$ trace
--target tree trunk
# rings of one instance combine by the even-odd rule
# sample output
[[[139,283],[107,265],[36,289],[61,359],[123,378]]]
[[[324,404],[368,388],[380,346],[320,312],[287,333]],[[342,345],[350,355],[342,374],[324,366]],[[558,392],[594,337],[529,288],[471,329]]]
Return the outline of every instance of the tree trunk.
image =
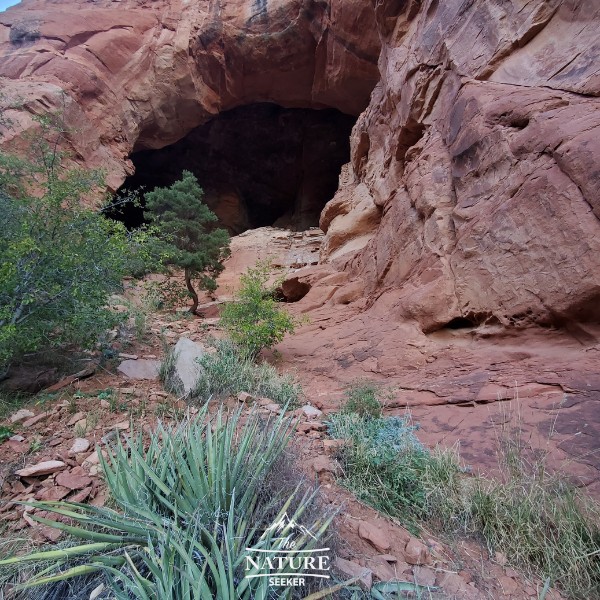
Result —
[[[195,315],[197,310],[198,304],[198,296],[192,284],[191,279],[191,271],[185,268],[185,281],[187,289],[192,299],[192,305],[189,312]]]

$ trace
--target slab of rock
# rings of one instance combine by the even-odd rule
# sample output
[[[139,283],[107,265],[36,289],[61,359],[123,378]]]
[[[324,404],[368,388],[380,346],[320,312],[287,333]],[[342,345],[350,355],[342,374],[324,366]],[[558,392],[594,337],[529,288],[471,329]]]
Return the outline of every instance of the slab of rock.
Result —
[[[77,412],[71,417],[67,423],[67,426],[71,427],[72,426],[85,417],[85,414],[82,412]]]
[[[389,540],[389,533],[371,523],[364,521],[360,521],[358,528],[358,533],[360,538],[368,542],[377,550],[381,553],[387,552],[391,547]]]
[[[118,366],[117,370],[128,378],[138,380],[154,380],[158,379],[160,366],[161,362],[157,360],[145,359],[139,359],[135,360],[125,360]]]
[[[351,578],[358,577],[360,586],[365,590],[369,590],[372,586],[372,580],[373,572],[368,567],[363,567],[357,563],[338,557],[335,560],[334,564],[337,570]]]
[[[66,471],[65,471],[60,473],[56,476],[55,480],[58,485],[62,486],[71,490],[79,490],[84,488],[90,485],[93,479],[85,475],[79,475]]]
[[[35,496],[35,500],[46,501],[56,501],[61,500],[67,496],[73,490],[59,485],[55,485],[49,488],[43,488],[38,491]]]
[[[237,398],[239,402],[248,403],[252,402],[256,399],[252,395],[246,392],[242,391],[237,394]]]
[[[187,338],[181,337],[178,341],[173,350],[175,358],[174,371],[173,377],[175,385],[181,388],[181,392],[184,396],[188,396],[193,392],[202,373],[202,368],[198,361],[206,352],[205,347]]]
[[[63,461],[52,460],[48,461],[44,461],[32,466],[26,467],[15,472],[15,474],[21,477],[33,477],[51,474],[65,469],[67,466]]]
[[[33,426],[42,421],[43,421],[49,417],[52,413],[50,412],[44,412],[36,416],[34,416],[22,422],[23,427],[28,428]]]
[[[35,416],[35,413],[27,409],[20,409],[14,413],[9,419],[11,423],[16,423],[30,418]]]
[[[89,449],[90,445],[90,441],[84,438],[76,438],[73,443],[69,451],[70,454],[77,454],[85,452]]]

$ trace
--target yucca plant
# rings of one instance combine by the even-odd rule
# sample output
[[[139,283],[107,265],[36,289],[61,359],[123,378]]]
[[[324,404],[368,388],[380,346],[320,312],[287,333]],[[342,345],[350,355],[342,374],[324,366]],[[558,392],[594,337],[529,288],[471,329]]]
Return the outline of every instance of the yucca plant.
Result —
[[[36,502],[31,505],[57,515],[60,521],[32,515],[40,523],[54,527],[85,543],[0,561],[0,566],[30,562],[49,565],[20,587],[47,584],[91,573],[104,574],[117,599],[209,600],[268,599],[271,594],[265,578],[251,578],[252,572],[244,570],[247,547],[278,550],[290,526],[274,535],[268,526],[287,513],[292,515],[292,522],[298,520],[315,499],[314,492],[301,493],[299,487],[284,498],[262,493],[265,479],[287,444],[293,424],[290,419],[279,417],[272,423],[263,423],[255,412],[242,425],[240,409],[227,418],[221,410],[211,419],[205,407],[192,421],[173,427],[158,426],[146,448],[141,434],[133,436],[125,445],[118,443],[113,454],[101,462],[108,487],[118,509],[65,502]],[[321,517],[310,523],[314,537],[305,535],[296,540],[296,550],[311,550],[329,526],[332,517]]]

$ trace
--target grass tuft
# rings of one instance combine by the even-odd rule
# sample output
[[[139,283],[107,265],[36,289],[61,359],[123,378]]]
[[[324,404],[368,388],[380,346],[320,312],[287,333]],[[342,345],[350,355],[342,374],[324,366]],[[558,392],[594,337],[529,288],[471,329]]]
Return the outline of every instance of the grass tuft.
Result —
[[[333,437],[348,440],[339,457],[344,467],[343,483],[362,501],[403,522],[409,529],[416,530],[423,521],[446,534],[474,536],[484,540],[491,554],[499,550],[516,566],[559,587],[568,597],[582,600],[600,597],[600,506],[559,473],[554,473],[547,467],[547,457],[531,450],[524,441],[521,427],[507,428],[499,440],[499,478],[494,479],[481,475],[469,475],[461,468],[457,449],[426,449],[419,442],[410,418],[370,416],[363,411],[349,412],[346,405],[343,411],[330,417],[329,432]]]
[[[283,406],[293,407],[298,405],[302,392],[301,386],[291,374],[279,374],[276,368],[266,362],[256,363],[249,354],[245,353],[228,340],[217,340],[216,345],[216,351],[203,356],[200,361],[203,372],[192,395],[197,398],[206,401],[213,397],[223,397],[244,391],[253,395],[266,397]]]

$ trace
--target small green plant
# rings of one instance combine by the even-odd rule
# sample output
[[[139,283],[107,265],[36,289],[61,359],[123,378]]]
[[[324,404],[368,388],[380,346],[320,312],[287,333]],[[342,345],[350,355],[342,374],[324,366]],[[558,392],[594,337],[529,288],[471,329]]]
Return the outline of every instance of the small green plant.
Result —
[[[175,366],[177,360],[177,356],[174,351],[174,349],[170,347],[165,338],[162,339],[163,354],[163,358],[160,364],[159,371],[159,379],[163,385],[164,388],[167,392],[176,394],[178,391],[178,386],[174,380]]]
[[[375,383],[367,380],[358,380],[351,384],[348,388],[345,393],[346,400],[342,409],[344,413],[353,413],[363,417],[368,417],[379,418],[382,412],[382,408],[380,398],[381,390]]]
[[[14,433],[13,429],[10,427],[2,425],[0,425],[0,443],[1,443],[10,438]]]
[[[67,400],[67,409],[70,415],[71,414],[75,414],[77,411],[77,402],[78,398],[75,394],[70,396],[69,396]]]
[[[36,436],[31,440],[29,448],[29,453],[33,454],[39,451],[43,448],[43,444],[42,440],[40,436]]]
[[[77,423],[74,429],[74,433],[75,437],[85,437],[88,427],[87,429],[87,425],[88,424],[84,425],[81,423]]]
[[[221,313],[221,323],[234,343],[247,351],[252,356],[256,356],[263,348],[270,348],[282,341],[286,333],[293,333],[299,321],[282,308],[275,298],[277,284],[269,285],[270,273],[271,266],[269,262],[260,262],[241,276],[241,287],[237,293],[234,301],[226,304]]]
[[[302,393],[301,386],[291,374],[281,374],[271,365],[265,362],[257,364],[250,356],[229,340],[219,340],[215,342],[216,352],[207,353],[199,361],[202,368],[202,374],[192,395],[205,401],[214,396],[223,397],[244,391],[257,396],[265,396],[282,405],[290,408],[296,406]]]

